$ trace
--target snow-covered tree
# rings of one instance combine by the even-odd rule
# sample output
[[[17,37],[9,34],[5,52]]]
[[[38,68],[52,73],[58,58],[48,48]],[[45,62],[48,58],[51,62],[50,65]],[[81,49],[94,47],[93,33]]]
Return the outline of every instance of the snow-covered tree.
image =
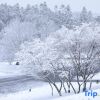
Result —
[[[88,22],[90,22],[94,21],[94,19],[91,11],[89,11],[88,14]]]
[[[71,24],[72,26],[72,14],[70,6],[68,4],[67,6],[61,5],[60,9],[58,13],[59,14],[59,18],[60,24],[65,26],[70,29],[71,28],[72,28]]]
[[[83,86],[84,84],[83,90],[85,90],[87,81],[88,80],[93,76],[100,70],[99,67],[99,61],[100,51],[99,37],[100,39],[99,30],[100,32],[99,28],[100,26],[96,26],[95,28],[90,24],[85,24],[82,26],[75,29],[77,30],[69,30],[64,27],[62,29],[50,34],[48,38],[47,39],[43,41],[39,40],[35,40],[32,42],[25,42],[21,47],[21,51],[19,51],[16,55],[16,60],[21,63],[19,64],[26,65],[28,66],[26,67],[25,68],[27,73],[29,74],[36,73],[36,76],[44,78],[50,78],[49,74],[50,75],[53,75],[51,79],[49,79],[52,84],[55,84],[55,79],[54,81],[52,80],[57,78],[61,80],[61,83],[66,80],[73,89],[76,94],[76,91],[71,83],[75,75],[77,78],[77,82],[79,86],[79,90],[78,93],[79,93],[81,88],[81,84],[79,80],[81,76],[83,80]],[[30,69],[30,68],[32,69],[28,71],[27,68]],[[41,75],[38,73],[42,73],[42,75]],[[91,35],[91,39],[90,37]],[[69,77],[70,75],[70,79]]]
[[[34,29],[34,25],[32,23],[26,22],[22,23],[18,20],[17,19],[15,20],[4,29],[5,30],[1,32],[3,35],[1,40],[0,41],[0,46],[1,48],[0,53],[2,53],[2,55],[0,55],[0,60],[5,61],[13,62],[11,61],[13,61],[15,52],[17,52],[18,49],[22,42],[23,43],[25,41],[30,40],[33,38],[31,37],[35,35],[35,30],[32,29]]]
[[[80,15],[80,19],[82,23],[88,22],[88,12],[86,8],[84,6]]]
[[[98,16],[94,19],[99,23],[100,23],[100,16]]]

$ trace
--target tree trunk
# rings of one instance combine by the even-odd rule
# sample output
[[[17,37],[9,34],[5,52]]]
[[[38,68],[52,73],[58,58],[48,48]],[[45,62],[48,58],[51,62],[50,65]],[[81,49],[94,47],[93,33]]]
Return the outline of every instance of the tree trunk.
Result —
[[[70,83],[68,86],[68,93],[70,93]]]
[[[67,92],[64,82],[63,81],[63,87],[66,94]]]
[[[75,94],[76,94],[76,91],[71,82],[70,83],[70,84]]]
[[[82,85],[78,84],[78,92],[76,93],[80,93],[81,86]]]
[[[49,81],[49,84],[51,88],[52,92],[52,97],[53,95],[53,88],[51,83]]]
[[[55,87],[56,90],[56,89],[59,95],[59,96],[62,96],[62,94],[61,94],[61,89],[62,89],[62,82],[61,83],[60,89],[58,88],[55,82],[52,81],[52,80],[50,80],[49,78],[46,78],[49,81],[49,83],[52,89],[52,95],[53,95],[53,88],[52,85]],[[53,84],[51,85],[51,84]]]
[[[70,86],[69,82],[66,82],[68,87],[68,93],[70,93]]]
[[[83,86],[83,92],[86,91],[86,81],[84,81]]]
[[[92,86],[92,81],[91,79],[90,84],[89,90],[91,90]]]
[[[53,84],[57,91],[60,97],[61,95],[62,97],[61,91],[60,91],[55,83],[53,83]]]

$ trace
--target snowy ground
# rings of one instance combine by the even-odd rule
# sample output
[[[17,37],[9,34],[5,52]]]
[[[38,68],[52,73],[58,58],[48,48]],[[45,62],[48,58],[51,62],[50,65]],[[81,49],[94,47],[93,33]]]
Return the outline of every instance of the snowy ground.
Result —
[[[14,65],[9,65],[9,63],[1,62],[0,63],[0,78],[4,78],[11,77],[15,76],[22,75],[21,71],[20,70],[20,66],[17,66],[13,64]]]
[[[28,90],[26,91],[16,93],[7,95],[6,96],[2,96],[1,95],[0,100],[74,100],[72,99],[77,100],[100,100],[100,96],[98,96],[94,98],[92,96],[88,97],[85,96],[85,93],[81,93],[76,95],[74,94],[63,94],[63,96],[61,97],[58,96],[56,92],[56,90],[53,98],[51,95],[51,90],[48,84],[44,83],[44,85],[33,89],[32,90],[30,93]],[[97,90],[93,90],[99,93],[100,95],[100,89],[96,89]],[[98,85],[99,87],[100,88],[100,84]]]
[[[13,91],[11,92],[9,92],[9,89],[7,86],[8,89],[6,89],[4,88],[5,93],[3,93],[1,91],[0,96],[0,100],[74,100],[72,99],[77,100],[100,100],[100,96],[96,96],[94,99],[92,96],[87,97],[89,96],[85,96],[85,93],[76,94],[76,96],[73,92],[70,94],[65,94],[63,90],[62,93],[63,96],[61,97],[59,97],[56,90],[54,90],[54,95],[52,98],[51,93],[51,89],[48,83],[38,82],[34,82],[32,81],[28,83],[22,83],[14,86],[13,89],[14,90],[20,90],[20,92],[16,91],[15,92],[10,89],[10,91]],[[7,64],[9,63],[0,63],[0,78],[11,77],[18,75],[21,75],[19,68],[21,66],[11,65]],[[98,83],[93,83],[93,89],[92,87],[93,92],[98,92],[96,93],[100,94],[100,83],[96,84]],[[99,74],[95,76],[94,79],[98,79],[100,76],[100,74]],[[74,84],[74,88],[75,86],[77,89],[77,87],[76,83],[72,83]],[[32,89],[31,92],[29,91],[30,87]],[[7,91],[10,93],[6,93]]]
[[[15,64],[9,65],[10,64],[3,62],[2,64],[0,61],[0,97],[3,95],[5,95],[18,92],[21,91],[29,90],[30,88],[34,88],[38,86],[40,86],[43,84],[39,82],[36,82],[32,79],[34,78],[29,78],[26,76],[22,74],[24,73],[21,73],[21,66],[16,66]],[[17,82],[16,80],[17,78]],[[10,79],[10,83],[9,81]]]

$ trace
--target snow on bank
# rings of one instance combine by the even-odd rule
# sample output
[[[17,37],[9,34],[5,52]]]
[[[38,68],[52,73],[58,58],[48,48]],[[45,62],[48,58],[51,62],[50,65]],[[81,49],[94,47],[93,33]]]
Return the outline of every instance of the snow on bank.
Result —
[[[47,86],[49,85],[44,85],[40,87],[33,89],[30,93],[28,90],[26,91],[21,92],[13,94],[10,94],[4,97],[1,97],[0,100],[48,100],[49,97],[53,97],[49,94],[51,94],[50,87]]]
[[[76,94],[76,95],[72,93],[70,94],[63,94],[63,96],[61,97],[59,97],[56,90],[54,90],[54,95],[52,98],[51,94],[51,90],[50,86],[46,83],[45,83],[41,86],[42,85],[37,85],[39,86],[35,88],[34,87],[30,93],[29,90],[19,92],[5,95],[0,95],[0,100],[74,100],[72,99],[77,100],[100,100],[100,96],[98,96],[94,98],[92,96],[88,97],[85,96],[85,93]],[[16,75],[20,75],[20,67],[22,66],[10,65],[7,63],[0,63],[0,78],[4,77],[8,77]],[[98,84],[94,83],[93,86],[93,91],[96,91],[99,95],[100,93],[100,83]],[[93,79],[97,79],[100,78],[100,73],[96,75]],[[73,86],[77,88],[77,85],[76,84]]]
[[[25,91],[16,93],[5,95],[7,96],[2,96],[1,95],[0,100],[74,100],[72,99],[77,100],[100,100],[100,96],[96,96],[94,99],[93,96],[88,96],[90,97],[87,96],[86,98],[85,93],[75,94],[77,95],[73,94],[63,94],[63,96],[61,97],[59,97],[55,89],[54,92],[55,90],[54,94],[55,93],[53,97],[51,95],[51,89],[49,85],[45,83],[43,85],[38,87],[31,90],[31,92],[27,91],[29,90]],[[100,89],[96,89],[98,90],[92,90],[100,94]]]
[[[93,96],[85,96],[85,93],[82,93],[78,94],[75,95],[74,93],[74,95],[66,96],[58,98],[52,99],[50,100],[100,100],[100,96],[97,96],[93,98]],[[96,92],[100,94],[100,89],[96,90],[93,90]]]
[[[14,77],[15,76],[22,75],[21,70],[20,72],[21,67],[20,69],[21,66],[17,66],[13,64],[14,65],[11,65],[5,62],[0,62],[0,78]]]

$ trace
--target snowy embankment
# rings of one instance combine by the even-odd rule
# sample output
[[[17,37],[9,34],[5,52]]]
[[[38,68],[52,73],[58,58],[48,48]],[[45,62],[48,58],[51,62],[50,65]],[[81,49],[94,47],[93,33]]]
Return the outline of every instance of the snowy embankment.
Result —
[[[10,63],[0,62],[0,78],[5,78],[12,77],[20,75],[22,75],[21,71],[19,70],[21,69],[20,66],[17,66],[13,64],[13,65],[8,64]]]
[[[44,85],[40,85],[32,89],[30,90],[32,91],[27,90],[16,93],[5,95],[1,95],[0,100],[74,100],[72,99],[77,100],[100,100],[100,96],[96,96],[93,98],[93,93],[92,96],[85,96],[85,91],[83,94],[82,92],[79,94],[74,94],[73,92],[69,94],[67,92],[66,95],[62,89],[62,95],[63,96],[59,97],[56,90],[54,88],[54,96],[51,96],[51,89],[48,83],[40,83]],[[92,88],[92,93],[95,92],[99,93],[97,94],[99,95],[100,93],[100,83],[96,84],[98,83],[93,83]],[[97,74],[94,78],[94,79],[98,79],[100,76],[100,74]],[[73,83],[74,87],[77,88],[77,84],[75,83]],[[87,86],[89,87],[89,83]],[[89,91],[90,93],[90,90]]]
[[[55,90],[54,89],[55,93],[53,97],[51,95],[51,90],[48,84],[44,83],[44,85],[36,88],[32,89],[30,93],[28,90],[26,91],[16,93],[7,95],[8,96],[2,96],[1,95],[0,100],[74,100],[72,99],[77,100],[100,100],[100,96],[96,96],[94,99],[92,96],[87,97],[86,98],[85,93],[75,94],[77,95],[70,93],[72,94],[64,94],[62,95],[64,96],[60,97],[57,95]],[[100,93],[100,89],[95,90],[92,90],[98,93]],[[98,84],[99,87],[97,88],[100,88],[100,87]]]
[[[32,89],[31,90],[30,92],[28,88],[28,90],[24,90],[20,92],[5,94],[6,95],[1,94],[0,96],[0,100],[74,100],[72,99],[79,100],[100,100],[100,96],[96,96],[94,99],[93,96],[85,96],[85,93],[76,94],[76,96],[73,92],[69,94],[67,93],[65,94],[63,90],[62,93],[62,97],[59,97],[56,90],[54,88],[54,96],[51,96],[51,89],[48,83],[41,83],[41,85],[35,83],[36,86]],[[15,74],[15,76],[17,75],[21,75],[20,70],[20,66],[12,65],[7,64],[9,63],[0,63],[0,78],[9,77],[13,77]],[[93,83],[92,88],[93,92],[98,92],[96,93],[100,94],[100,83],[96,84],[98,83]],[[100,75],[99,73],[98,75],[97,75],[92,79],[99,79]],[[76,83],[72,83],[74,84],[74,88],[75,86],[77,89],[77,87]]]

